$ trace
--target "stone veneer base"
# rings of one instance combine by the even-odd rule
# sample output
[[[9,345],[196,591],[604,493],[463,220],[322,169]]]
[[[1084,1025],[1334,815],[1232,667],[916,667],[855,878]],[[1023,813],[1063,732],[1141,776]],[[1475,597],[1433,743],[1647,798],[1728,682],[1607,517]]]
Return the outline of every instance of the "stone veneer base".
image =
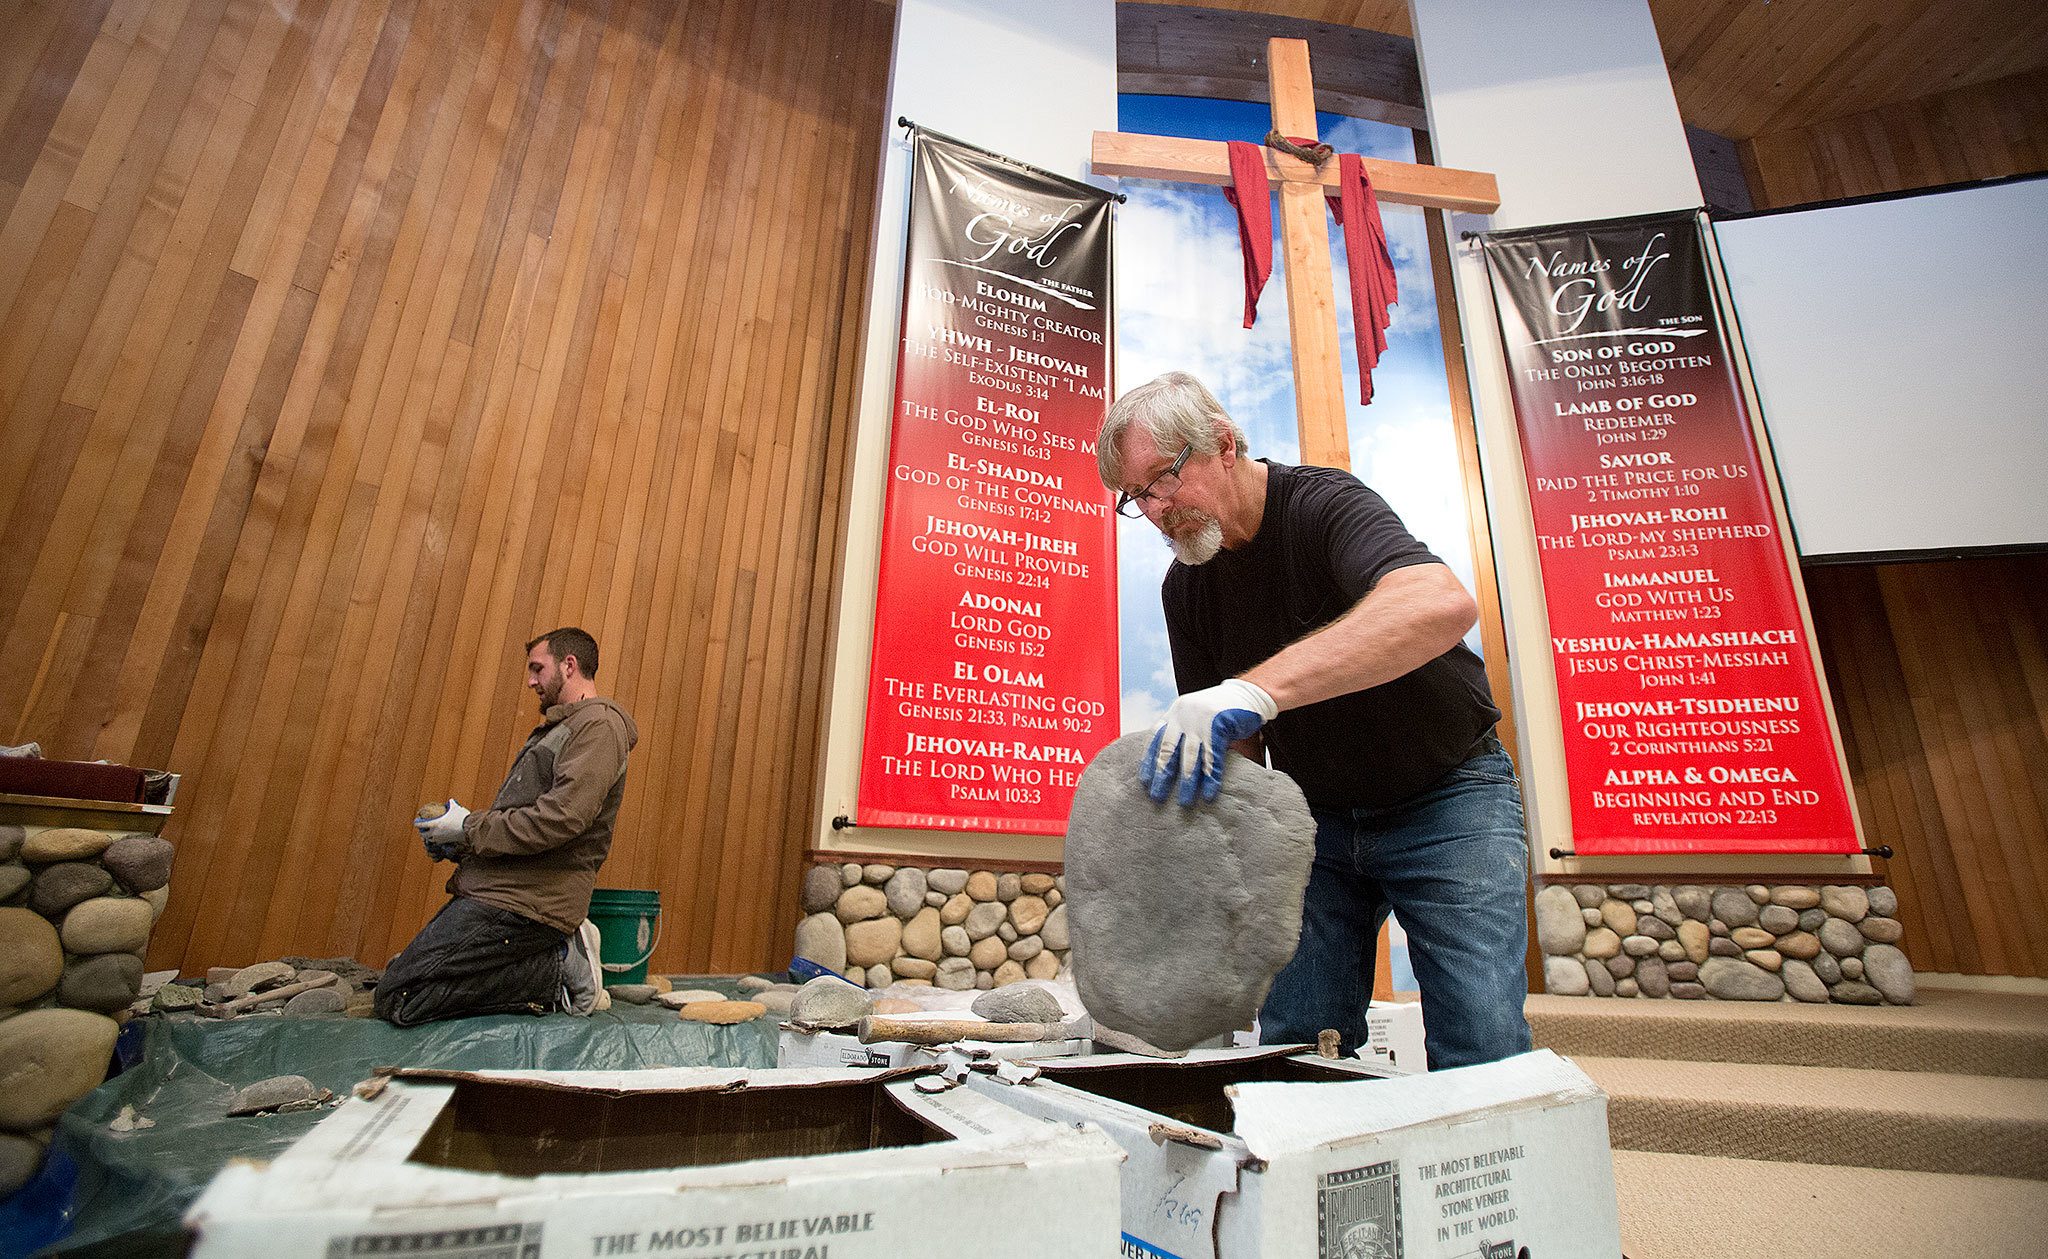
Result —
[[[0,1200],[13,1193],[37,1171],[57,1115],[99,1083],[119,1027],[139,993],[150,932],[166,901],[172,854],[170,843],[146,833],[101,829],[107,811],[85,802],[75,811],[44,801],[31,816],[61,821],[74,811],[79,822],[62,826],[0,822],[0,1077],[8,1081],[0,1106]],[[162,825],[159,818],[137,820]]]
[[[1914,997],[1913,967],[1897,944],[1902,934],[1895,893],[1883,886],[1551,883],[1537,893],[1534,909],[1547,991],[1557,995],[1909,1005]]]
[[[876,989],[900,982],[959,990],[988,989],[1027,979],[1052,979],[1069,972],[1064,875],[874,863],[817,863],[807,870],[800,898],[805,915],[796,929],[795,954]]]

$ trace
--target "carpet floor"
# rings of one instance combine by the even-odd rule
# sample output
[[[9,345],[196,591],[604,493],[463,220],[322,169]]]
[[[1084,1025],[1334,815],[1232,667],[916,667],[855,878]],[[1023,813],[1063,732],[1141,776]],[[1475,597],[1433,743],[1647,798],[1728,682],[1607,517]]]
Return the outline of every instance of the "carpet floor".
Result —
[[[1531,996],[1527,1009],[1537,1045],[1570,1056],[1607,1092],[1624,1250],[1629,1259],[1864,1258],[1871,1256],[2035,1257],[2048,1255],[2048,996],[1924,988],[1916,1006],[1869,1008],[1770,1003],[1658,1001]]]

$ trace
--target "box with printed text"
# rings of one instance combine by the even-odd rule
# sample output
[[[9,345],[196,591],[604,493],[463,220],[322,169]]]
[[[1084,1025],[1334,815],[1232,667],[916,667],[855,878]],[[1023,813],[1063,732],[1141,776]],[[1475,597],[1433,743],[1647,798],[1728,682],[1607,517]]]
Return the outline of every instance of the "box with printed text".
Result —
[[[923,1251],[932,1236],[973,1238],[947,1253],[1020,1259],[1049,1255],[1114,1256],[1120,1149],[1100,1132],[1047,1123],[964,1088],[928,1093],[939,1081],[929,1073],[862,1070],[765,1071],[682,1069],[615,1073],[407,1072],[352,1099],[269,1165],[233,1164],[215,1178],[184,1218],[198,1256],[258,1259],[407,1255],[447,1259],[562,1259],[612,1255],[661,1255],[684,1259],[887,1259]],[[1030,1219],[1029,1229],[989,1230],[989,1218]]]
[[[1610,1259],[1621,1252],[1604,1094],[1577,1067],[1545,1050],[1482,1066],[1415,1075],[1281,1047],[1194,1052],[1173,1061],[1121,1055],[1044,1061],[1037,1079],[1022,1083],[975,1075],[969,1087],[1036,1116],[1101,1127],[1129,1154],[1122,1171],[1122,1255],[1138,1259]]]
[[[1410,1073],[1426,1072],[1425,1036],[1422,1007],[1419,1001],[1385,1001],[1374,999],[1367,1009],[1367,1041],[1357,1055],[1365,1061],[1389,1065]]]

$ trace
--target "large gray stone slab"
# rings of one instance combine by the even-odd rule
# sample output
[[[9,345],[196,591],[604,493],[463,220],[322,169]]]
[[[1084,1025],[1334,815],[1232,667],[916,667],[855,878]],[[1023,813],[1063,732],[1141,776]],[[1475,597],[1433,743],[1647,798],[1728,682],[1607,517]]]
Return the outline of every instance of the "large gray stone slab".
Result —
[[[790,1007],[791,1020],[817,1027],[834,1028],[851,1026],[872,1012],[872,1000],[867,993],[843,980],[828,976],[820,976],[810,980],[797,991]]]
[[[1065,1017],[1057,998],[1044,988],[1013,986],[993,990],[975,1000],[970,1008],[973,1013],[993,1022],[1010,1023],[1034,1022],[1041,1023],[1058,1023]]]
[[[1069,819],[1065,851],[1072,966],[1082,1002],[1098,1023],[1174,1052],[1248,1025],[1279,970],[1291,958],[1298,942],[1303,896],[1313,855],[1314,826],[1304,798],[1292,779],[1232,754],[1216,801],[1192,806],[1150,801],[1137,779],[1137,765],[1151,737],[1139,731],[1105,747],[1083,774]]]

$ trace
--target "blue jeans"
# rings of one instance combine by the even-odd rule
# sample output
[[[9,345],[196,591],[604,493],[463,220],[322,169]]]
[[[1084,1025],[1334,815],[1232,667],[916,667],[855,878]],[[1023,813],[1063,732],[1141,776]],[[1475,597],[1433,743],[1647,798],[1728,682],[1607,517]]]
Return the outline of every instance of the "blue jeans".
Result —
[[[1511,761],[1490,734],[1468,760],[1408,800],[1390,807],[1312,811],[1317,825],[1315,858],[1305,897],[1302,932],[1296,954],[1277,977],[1260,1013],[1261,1039],[1268,1043],[1313,1043],[1322,1029],[1337,1029],[1345,1055],[1365,1042],[1379,930],[1391,910],[1403,922],[1422,998],[1427,1056],[1433,1070],[1489,1062],[1530,1050],[1532,1038],[1522,1010],[1528,987],[1525,969],[1527,852],[1521,797]]]

